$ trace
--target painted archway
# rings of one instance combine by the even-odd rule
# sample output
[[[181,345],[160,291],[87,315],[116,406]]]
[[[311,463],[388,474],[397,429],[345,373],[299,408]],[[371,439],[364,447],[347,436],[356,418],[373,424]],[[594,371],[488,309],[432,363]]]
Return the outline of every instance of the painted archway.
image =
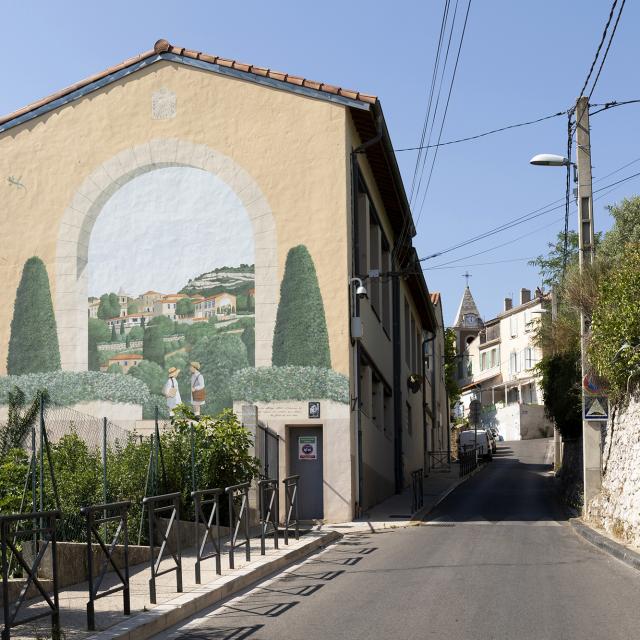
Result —
[[[62,369],[80,371],[88,369],[87,342],[87,320],[88,262],[89,242],[93,227],[105,204],[116,191],[137,176],[160,168],[175,167],[189,167],[210,172],[223,181],[232,189],[245,208],[253,229],[255,248],[255,266],[256,366],[269,366],[271,362],[272,344],[279,292],[278,284],[277,243],[275,223],[271,209],[264,195],[252,177],[239,165],[230,158],[206,146],[179,139],[155,139],[149,142],[123,151],[95,169],[78,188],[64,214],[58,232],[56,251],[55,307]]]

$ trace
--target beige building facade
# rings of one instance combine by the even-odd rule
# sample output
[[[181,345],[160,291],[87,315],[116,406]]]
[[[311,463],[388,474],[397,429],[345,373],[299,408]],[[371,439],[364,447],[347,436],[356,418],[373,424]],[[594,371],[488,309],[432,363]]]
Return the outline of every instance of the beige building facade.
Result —
[[[442,370],[442,327],[411,243],[415,229],[379,101],[376,97],[173,46],[161,39],[152,50],[0,119],[0,169],[4,175],[22,175],[23,190],[4,182],[2,222],[8,252],[0,265],[0,277],[10,293],[29,289],[27,264],[40,264],[48,280],[56,332],[41,339],[60,356],[50,367],[83,374],[91,365],[91,337],[100,319],[87,313],[87,303],[124,281],[127,301],[140,300],[138,312],[176,319],[175,303],[190,294],[191,279],[215,270],[256,270],[251,286],[252,312],[226,335],[219,334],[247,368],[228,372],[229,381],[254,376],[267,386],[249,394],[238,382],[233,401],[257,403],[266,425],[278,432],[285,462],[280,474],[293,472],[298,429],[312,429],[323,444],[322,472],[306,488],[323,497],[314,518],[345,521],[407,486],[412,471],[429,469],[428,451],[445,448],[446,400]],[[151,215],[134,206],[161,190],[163,181],[177,175],[192,184],[208,181],[200,194],[213,199],[195,213],[177,200],[171,208],[169,224],[155,224]],[[20,345],[19,332],[12,328],[13,306],[0,307],[0,374],[20,375],[25,369],[10,370]],[[126,235],[116,228],[123,215],[140,215],[135,224],[150,226],[145,241],[118,253]],[[196,342],[208,334],[186,333],[185,358],[200,348]],[[214,357],[202,363],[205,379],[210,379],[221,365]],[[294,402],[283,414],[265,407],[275,402]],[[425,357],[431,343],[437,346],[428,372]],[[322,410],[316,417],[313,402],[328,408],[327,423]],[[356,295],[356,281],[367,289],[367,297]],[[114,256],[131,256],[105,264],[111,249]],[[220,235],[220,242],[208,243],[205,234]],[[306,380],[313,391],[299,398]],[[315,306],[307,313],[306,291]],[[202,288],[200,305],[211,296]],[[296,279],[301,272],[306,279],[302,288]],[[177,291],[167,298],[156,291]],[[218,254],[228,246],[225,263]]]

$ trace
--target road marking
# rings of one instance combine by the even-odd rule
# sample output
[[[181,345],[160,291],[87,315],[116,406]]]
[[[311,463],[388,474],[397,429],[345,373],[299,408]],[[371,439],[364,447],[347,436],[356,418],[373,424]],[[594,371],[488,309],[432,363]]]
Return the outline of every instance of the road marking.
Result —
[[[438,519],[433,521],[423,523],[423,525],[432,526],[461,526],[465,525],[482,526],[511,526],[556,527],[561,527],[562,523],[550,520],[548,521],[536,521],[506,520],[494,521],[484,520],[462,521],[455,521]]]

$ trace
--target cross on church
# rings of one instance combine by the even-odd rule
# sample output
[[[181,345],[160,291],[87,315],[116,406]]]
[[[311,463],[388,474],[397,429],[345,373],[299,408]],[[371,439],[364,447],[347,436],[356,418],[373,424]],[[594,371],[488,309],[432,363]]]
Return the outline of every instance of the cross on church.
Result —
[[[468,287],[469,278],[473,276],[467,271],[463,274],[462,273],[462,277],[465,277],[466,281],[466,286]]]

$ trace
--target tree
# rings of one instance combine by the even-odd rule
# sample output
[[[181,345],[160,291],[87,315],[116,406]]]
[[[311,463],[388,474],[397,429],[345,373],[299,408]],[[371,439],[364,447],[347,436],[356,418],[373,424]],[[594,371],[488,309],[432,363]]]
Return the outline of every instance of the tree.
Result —
[[[112,363],[112,364],[108,366],[107,373],[114,374],[118,374],[122,375],[124,373],[123,369],[120,365],[116,363]]]
[[[138,365],[130,368],[128,374],[144,382],[148,387],[150,392],[157,395],[161,394],[165,381],[165,374],[163,368],[155,362],[142,360]]]
[[[162,336],[169,336],[174,334],[175,325],[174,321],[165,316],[156,316],[150,321],[148,326],[157,328]]]
[[[452,407],[456,404],[461,394],[457,380],[456,369],[457,371],[456,340],[455,331],[448,327],[445,331],[444,365],[445,371],[445,384],[449,401],[449,406]]]
[[[108,294],[104,294],[100,297],[100,301],[97,314],[99,319],[106,320],[120,316],[120,306],[118,296],[114,293],[110,293]]]
[[[10,450],[23,447],[24,440],[28,433],[35,424],[39,414],[40,402],[48,400],[48,395],[46,391],[38,391],[33,399],[27,407],[25,394],[19,387],[15,386],[8,394],[8,412],[6,424],[0,433],[0,459],[4,458]]]
[[[247,350],[247,355],[250,366],[255,366],[255,331],[252,325],[244,329],[241,339],[245,346]]]
[[[599,375],[606,379],[610,386],[610,396],[615,401],[621,400],[628,392],[637,387],[640,380],[640,316],[638,300],[640,289],[640,243],[634,245],[628,244],[619,261],[610,270],[607,277],[601,280],[598,301],[593,313],[589,346],[589,360]]]
[[[111,339],[110,337],[111,342],[117,342],[118,340],[116,331],[115,326],[115,324],[113,324],[111,328]]]
[[[138,301],[130,301],[127,306],[127,314],[129,315],[133,314],[137,314],[139,311]]]
[[[564,230],[557,233],[556,241],[547,243],[549,250],[547,256],[541,255],[527,263],[537,267],[542,280],[542,285],[550,288],[559,285],[562,279],[564,259]],[[569,231],[567,238],[567,258],[566,262],[567,266],[577,263],[578,259],[578,234],[574,231]]]
[[[26,261],[16,295],[8,349],[7,370],[10,375],[52,371],[59,370],[61,366],[56,321],[53,309],[47,272],[44,264],[40,258],[34,256]]]
[[[188,298],[183,298],[178,301],[176,305],[176,314],[180,316],[193,316],[195,311],[195,307],[193,301]]]
[[[120,331],[119,329],[120,336],[124,336],[126,332],[125,329],[125,322],[123,318],[120,323]]]
[[[185,334],[186,342],[194,347],[203,338],[215,336],[218,332],[215,323],[203,322],[198,322],[200,323],[185,326]]]
[[[88,366],[89,370],[96,371],[100,371],[100,361],[97,346],[101,343],[109,342],[111,333],[108,326],[104,321],[94,318],[89,318],[88,323]]]
[[[323,302],[313,261],[305,245],[299,245],[289,250],[286,261],[285,268],[280,290],[280,299],[274,332],[272,362],[274,366],[298,365],[331,368],[328,334]]]
[[[164,365],[164,351],[163,336],[159,327],[151,324],[144,330],[143,348],[143,359],[149,361],[154,362],[163,367]]]
[[[640,244],[640,196],[636,196],[623,199],[620,203],[608,206],[607,208],[610,214],[614,219],[614,224],[611,229],[607,232],[599,248],[599,254],[606,259],[610,261],[614,261],[623,254],[627,245]]]
[[[207,413],[217,413],[223,409],[229,407],[232,399],[228,397],[227,388],[228,383],[233,373],[238,370],[249,366],[246,347],[237,335],[229,334],[220,335],[203,338],[191,349],[190,360],[200,361],[207,391],[207,398],[206,403]]]
[[[128,335],[130,341],[142,340],[144,336],[144,326],[134,326],[130,331]]]

